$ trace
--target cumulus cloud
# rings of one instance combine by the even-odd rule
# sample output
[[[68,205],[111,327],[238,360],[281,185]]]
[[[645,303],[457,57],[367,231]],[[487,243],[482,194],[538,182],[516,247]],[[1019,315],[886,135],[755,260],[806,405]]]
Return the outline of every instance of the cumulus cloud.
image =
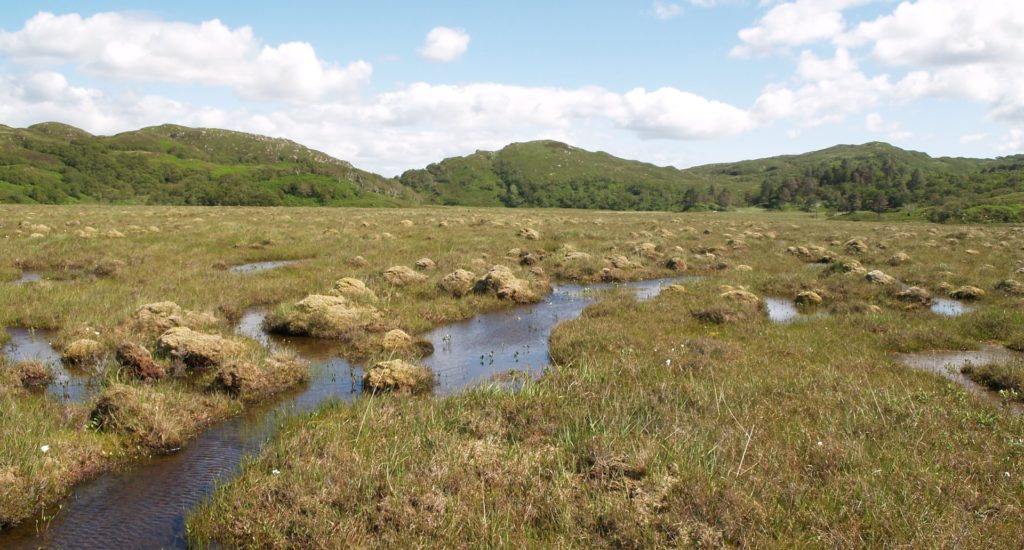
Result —
[[[420,55],[433,62],[446,63],[454,61],[464,55],[470,42],[470,36],[465,30],[441,26],[434,28],[427,34],[425,44],[419,51]]]
[[[602,133],[624,138],[689,140],[710,139],[742,133],[754,127],[755,121],[741,108],[673,88],[649,90],[639,88],[620,93],[597,87],[567,88],[517,86],[493,83],[458,85],[415,84],[368,97],[288,104],[276,110],[253,110],[251,106],[228,110],[189,104],[164,97],[106,93],[97,89],[75,87],[61,74],[47,71],[14,77],[0,76],[0,120],[9,125],[23,126],[47,120],[63,121],[94,133],[107,134],[168,122],[195,126],[220,127],[292,139],[367,168],[393,174],[449,156],[477,148],[499,148],[512,141],[548,138],[577,142]]]
[[[890,123],[886,121],[882,115],[878,113],[869,113],[865,118],[865,127],[868,132],[881,134],[885,134],[886,139],[893,142],[904,141],[912,137],[913,133],[902,129],[900,124],[897,122]]]
[[[655,2],[653,8],[654,14],[658,19],[665,20],[671,19],[680,15],[683,13],[683,9],[680,5],[673,3],[667,3],[659,0]]]
[[[1024,36],[1024,15],[1018,2],[1011,0],[987,0],[982,4],[957,0],[920,0],[916,2],[903,2],[891,13],[863,23],[837,39],[838,43],[853,47],[867,47],[874,59],[893,69],[905,69],[909,71],[900,92],[906,97],[933,96],[963,98],[987,104],[990,108],[990,117],[1015,122],[1024,121],[1024,51],[1019,37]]]
[[[848,116],[873,108],[882,100],[891,96],[895,87],[887,75],[868,77],[846,51],[838,50],[833,58],[821,58],[809,51],[802,52],[799,59],[796,82],[769,85],[757,99],[752,111],[754,117],[763,123],[784,119],[794,119],[808,126],[819,126],[824,124],[841,122]]]
[[[372,75],[372,65],[363,61],[356,61],[341,67],[320,60],[310,43],[290,42],[269,47],[257,39],[249,27],[230,28],[215,19],[197,24],[163,21],[134,14],[102,13],[85,18],[77,14],[59,15],[43,12],[28,20],[23,28],[14,32],[0,31],[0,50],[10,61],[27,66],[54,66],[71,63],[97,75],[122,79],[194,83],[229,87],[243,98],[261,100],[312,100],[335,93],[352,91]]]
[[[741,43],[733,48],[729,54],[738,57],[770,54],[793,47],[836,38],[847,28],[842,10],[871,0],[797,0],[774,5],[754,26],[740,30],[738,34]]]

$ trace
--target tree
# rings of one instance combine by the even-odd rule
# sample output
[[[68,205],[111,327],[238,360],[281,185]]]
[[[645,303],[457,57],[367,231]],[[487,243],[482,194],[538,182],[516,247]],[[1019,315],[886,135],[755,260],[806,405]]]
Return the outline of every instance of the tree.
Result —
[[[875,196],[871,204],[871,210],[880,215],[885,212],[888,208],[888,203],[885,195],[883,192],[879,191]]]

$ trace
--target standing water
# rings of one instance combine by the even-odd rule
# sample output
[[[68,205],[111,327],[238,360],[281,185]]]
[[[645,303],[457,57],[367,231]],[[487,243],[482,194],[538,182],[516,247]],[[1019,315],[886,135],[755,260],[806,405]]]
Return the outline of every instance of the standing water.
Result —
[[[897,360],[904,365],[917,370],[938,374],[960,385],[972,393],[996,405],[1003,405],[1003,400],[996,392],[990,391],[978,384],[962,373],[962,368],[968,365],[978,367],[998,363],[1024,359],[1024,354],[993,345],[984,345],[981,349],[969,351],[931,351],[897,355]],[[1018,414],[1024,413],[1024,406],[1012,402],[1009,409]]]
[[[186,548],[185,520],[188,512],[210,495],[217,484],[227,482],[238,473],[243,458],[258,452],[285,417],[314,409],[330,400],[352,400],[361,392],[361,369],[336,356],[338,347],[329,341],[306,339],[278,339],[262,334],[260,327],[264,314],[253,310],[242,317],[237,332],[294,352],[311,362],[311,382],[267,405],[256,407],[239,416],[213,426],[176,454],[156,457],[128,471],[106,474],[77,488],[45,530],[39,533],[29,522],[0,536],[0,548],[68,547],[83,548]],[[440,394],[449,394],[500,372],[543,368],[548,363],[548,338],[556,323],[576,317],[598,297],[596,291],[612,288],[616,285],[559,285],[542,303],[478,316],[473,319],[436,329],[426,336],[435,346],[435,355],[423,361],[437,372]],[[638,299],[647,299],[658,294],[662,288],[681,279],[664,279],[620,285],[635,292]]]
[[[957,317],[974,310],[974,308],[959,301],[945,298],[935,298],[929,309],[936,314],[948,317]]]
[[[53,380],[46,388],[47,393],[55,398],[76,403],[84,402],[91,394],[92,385],[87,375],[66,370],[62,363],[60,354],[54,350],[49,341],[53,333],[47,330],[16,328],[6,328],[10,338],[0,352],[11,364],[26,361],[38,361],[47,367],[53,374]]]

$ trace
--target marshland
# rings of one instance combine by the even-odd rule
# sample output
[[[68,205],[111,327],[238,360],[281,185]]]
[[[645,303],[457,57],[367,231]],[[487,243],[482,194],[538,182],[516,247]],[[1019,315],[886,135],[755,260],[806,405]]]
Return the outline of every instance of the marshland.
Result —
[[[888,220],[848,222],[801,213],[732,212],[670,213],[440,207],[407,209],[0,205],[0,341],[0,398],[5,417],[0,426],[0,547],[73,545],[278,547],[391,546],[908,546],[1019,545],[1024,491],[1024,424],[1019,414],[1024,363],[1024,228],[1007,225],[946,225]]]

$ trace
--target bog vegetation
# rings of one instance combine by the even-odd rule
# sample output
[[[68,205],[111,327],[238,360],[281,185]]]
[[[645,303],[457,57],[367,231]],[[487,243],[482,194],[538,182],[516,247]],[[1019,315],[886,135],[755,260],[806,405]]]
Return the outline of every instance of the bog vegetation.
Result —
[[[82,402],[66,403],[32,388],[35,367],[0,358],[0,480],[0,526],[32,523],[80,481],[153,453],[175,452],[207,425],[267,401],[310,378],[303,359],[236,334],[235,323],[253,305],[270,310],[265,329],[334,340],[337,352],[366,367],[364,397],[291,418],[261,453],[187,520],[193,543],[267,547],[412,546],[965,546],[1015,547],[1023,543],[1024,421],[1007,405],[985,399],[935,372],[912,371],[893,354],[938,349],[967,350],[984,343],[1024,350],[1024,230],[1006,225],[968,226],[817,219],[806,213],[633,213],[605,211],[455,208],[385,209],[288,209],[25,205],[0,207],[0,325],[54,330],[52,343],[94,386]],[[516,386],[490,382],[447,397],[431,396],[432,376],[418,362],[433,351],[419,341],[429,329],[487,311],[521,306],[522,315],[564,281],[609,282],[694,275],[642,303],[625,291],[607,291],[577,319],[559,324],[551,337],[551,367]],[[1010,363],[972,370],[973,378],[1014,400],[1020,365]],[[772,322],[764,310],[767,298],[790,302],[799,314],[786,324]],[[930,306],[955,297],[971,308],[958,318],[936,315]],[[234,273],[230,267],[262,261],[293,261],[265,271]]]

